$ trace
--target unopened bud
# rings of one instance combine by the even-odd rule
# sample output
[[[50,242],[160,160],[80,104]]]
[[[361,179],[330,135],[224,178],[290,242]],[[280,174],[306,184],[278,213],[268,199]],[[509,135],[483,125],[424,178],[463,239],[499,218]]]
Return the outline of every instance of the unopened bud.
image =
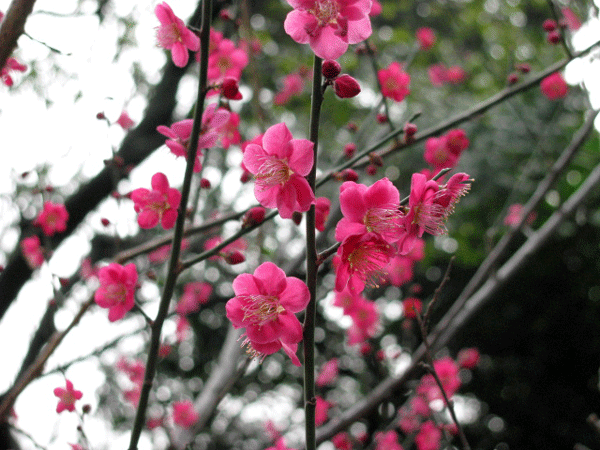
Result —
[[[531,67],[529,64],[525,63],[522,63],[518,64],[514,67],[520,72],[526,74],[530,72],[531,71]]]
[[[292,219],[295,224],[299,226],[302,221],[302,213],[295,211],[292,215]]]
[[[404,126],[404,132],[406,139],[411,138],[416,134],[418,130],[417,126],[413,123],[407,122]]]
[[[153,280],[153,281],[157,279],[157,275],[155,271],[153,270],[148,270],[146,273],[146,277],[151,280]]]
[[[240,178],[240,182],[243,183],[247,183],[249,180],[250,182],[251,176],[252,174],[248,171],[244,171],[241,176]]]
[[[366,173],[371,176],[372,176],[376,174],[378,169],[376,165],[371,164],[366,167]]]
[[[507,78],[507,82],[509,85],[513,85],[517,83],[519,80],[518,74],[514,72],[510,74],[509,74]]]
[[[102,219],[101,217],[101,222],[104,227],[106,227],[110,225],[110,223],[109,219],[103,217]]]
[[[225,98],[232,100],[238,100],[242,99],[242,95],[239,91],[239,86],[237,81],[233,78],[225,78],[222,83],[221,90]]]
[[[557,24],[555,20],[551,19],[545,19],[542,25],[543,29],[547,32],[551,32],[555,30],[557,28]]]
[[[554,45],[559,43],[560,41],[560,35],[559,31],[555,30],[556,31],[549,32],[547,35],[547,42]]]
[[[342,75],[335,79],[334,84],[334,90],[336,95],[341,98],[351,98],[359,94],[361,91],[359,83],[352,77],[349,75]]]
[[[266,211],[264,207],[258,206],[250,209],[244,216],[242,223],[242,228],[245,228],[251,226],[257,225],[263,222],[265,217]]]
[[[89,414],[91,411],[91,405],[89,404],[85,404],[84,406],[83,404],[82,410],[84,414]]]
[[[356,132],[358,129],[358,125],[354,122],[348,122],[348,124],[346,126],[349,131]]]
[[[333,79],[337,78],[341,71],[341,66],[337,61],[333,60],[325,60],[322,65],[322,73],[325,78],[329,80],[333,80]]]
[[[341,174],[342,181],[354,181],[354,182],[358,181],[359,177],[358,173],[352,169],[348,168],[342,171]]]
[[[344,149],[344,153],[345,157],[349,159],[353,157],[355,153],[356,149],[356,145],[353,143],[349,143],[345,145]]]
[[[370,163],[378,167],[382,167],[384,163],[382,158],[381,155],[380,155],[376,153],[372,152],[368,154]]]
[[[209,189],[211,188],[211,184],[209,180],[205,178],[202,178],[200,182],[200,187],[203,189]]]
[[[377,113],[376,119],[378,123],[383,124],[388,122],[388,117],[384,114],[379,113],[378,115]]]
[[[239,264],[245,261],[245,256],[239,251],[234,251],[225,255],[224,254],[224,259],[228,264],[233,265]]]
[[[99,120],[104,120],[106,118],[103,112],[99,112],[96,114],[96,118]]]

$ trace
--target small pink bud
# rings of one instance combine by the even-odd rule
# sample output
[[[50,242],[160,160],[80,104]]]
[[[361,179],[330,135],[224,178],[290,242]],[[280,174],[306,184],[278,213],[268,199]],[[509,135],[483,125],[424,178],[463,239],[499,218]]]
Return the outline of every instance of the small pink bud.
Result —
[[[342,75],[335,79],[334,84],[334,90],[336,95],[341,98],[351,98],[359,94],[361,90],[358,82],[354,78],[349,75]]]
[[[354,122],[348,122],[348,124],[346,126],[349,131],[356,132],[358,129],[358,127],[356,123]]]
[[[302,213],[295,211],[292,215],[292,219],[295,224],[299,226],[302,221]]]
[[[360,349],[360,353],[364,356],[368,355],[372,350],[372,348],[370,344],[366,342],[365,342],[361,345]]]
[[[407,122],[404,126],[404,133],[407,139],[410,137],[412,137],[416,134],[418,130],[417,126],[413,123]]]
[[[110,221],[106,218],[101,218],[101,222],[104,227],[106,227],[110,225]]]
[[[385,359],[385,354],[383,350],[378,350],[376,354],[376,359],[379,361],[384,361]]]
[[[167,344],[161,344],[161,346],[159,348],[158,356],[162,358],[164,358],[168,356],[170,354],[172,350],[172,346]]]
[[[250,209],[244,216],[242,224],[242,228],[245,228],[251,226],[257,225],[263,222],[265,217],[266,211],[264,207],[258,206]]]
[[[49,193],[55,192],[54,191],[54,187],[51,185],[47,185],[44,190]]]
[[[353,157],[355,153],[356,149],[356,145],[353,143],[349,143],[345,145],[344,149],[344,153],[345,157],[349,159]]]
[[[224,259],[228,264],[233,265],[239,264],[245,261],[245,257],[241,252],[236,250],[232,252],[225,255],[224,254]]]
[[[359,177],[358,173],[352,169],[348,168],[344,170],[343,170],[341,174],[342,181],[354,181],[354,182],[358,181]]]
[[[560,41],[560,32],[556,30],[552,31],[547,34],[547,42],[554,45],[559,43]]]
[[[99,112],[96,114],[96,118],[99,120],[103,120],[106,119],[105,114],[103,112]]]
[[[112,197],[116,199],[122,198],[121,197],[121,196],[119,192],[117,191],[112,191],[111,194]]]
[[[547,32],[551,32],[555,30],[557,28],[557,24],[555,20],[551,19],[545,19],[542,25],[543,29]]]
[[[219,17],[223,20],[232,20],[232,18],[231,14],[228,9],[224,9],[219,12]]]
[[[153,270],[148,270],[146,273],[146,277],[151,280],[153,280],[153,281],[157,279],[157,275],[155,271]]]
[[[241,176],[240,178],[240,182],[243,183],[247,183],[251,178],[251,173],[247,171],[244,171]]]
[[[384,114],[379,113],[378,115],[377,113],[376,119],[378,123],[383,124],[388,122],[388,117]]]
[[[510,74],[509,75],[507,78],[507,82],[509,85],[513,85],[516,84],[519,80],[518,74],[514,72]]]
[[[325,78],[329,80],[332,80],[338,77],[341,71],[341,65],[337,61],[333,60],[325,60],[322,65],[322,73]]]
[[[242,99],[242,95],[239,91],[239,86],[237,81],[233,78],[224,78],[221,88],[224,97],[231,100],[238,100]]]
[[[24,171],[26,172],[22,172],[20,176],[22,177],[20,178],[26,178],[29,174],[31,172],[27,171]]]
[[[202,178],[200,182],[200,185],[201,189],[209,189],[211,188],[211,184],[209,180],[205,178]]]
[[[530,72],[531,70],[531,66],[528,64],[526,63],[516,64],[515,68],[522,73],[526,74]]]
[[[89,414],[91,411],[91,405],[89,404],[85,404],[84,406],[83,404],[82,410],[84,414]]]
[[[372,164],[371,164],[366,167],[366,173],[371,176],[374,176],[377,172],[377,166]]]

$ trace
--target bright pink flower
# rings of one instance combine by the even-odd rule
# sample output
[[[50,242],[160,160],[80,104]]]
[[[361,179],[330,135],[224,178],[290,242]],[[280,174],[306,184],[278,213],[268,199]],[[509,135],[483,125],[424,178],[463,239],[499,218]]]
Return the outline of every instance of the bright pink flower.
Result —
[[[157,39],[160,46],[172,52],[172,59],[174,64],[179,67],[184,67],[188,63],[189,55],[188,50],[194,51],[198,51],[200,46],[200,38],[187,28],[182,20],[176,16],[169,5],[165,2],[156,6],[155,13],[161,24],[157,29]]]
[[[317,427],[323,424],[327,421],[328,411],[331,406],[331,404],[320,396],[316,396],[315,419],[315,424]]]
[[[403,448],[400,444],[398,440],[398,434],[393,430],[385,432],[377,432],[375,435],[375,440],[377,445],[375,450],[403,450]]]
[[[409,93],[410,75],[403,70],[402,65],[398,62],[393,62],[385,69],[378,70],[378,77],[383,96],[390,98],[400,103]]]
[[[336,282],[334,290],[341,292],[346,286],[361,293],[365,285],[378,286],[378,283],[385,279],[386,268],[393,254],[393,247],[377,233],[369,232],[364,234],[351,235],[344,239],[337,252]]]
[[[374,17],[381,14],[382,10],[382,6],[380,2],[377,0],[373,0],[372,3],[371,9],[369,13],[370,18],[371,17]]]
[[[515,227],[520,222],[521,218],[521,213],[524,205],[518,204],[513,204],[509,206],[509,210],[507,215],[504,219],[504,224],[508,226]],[[536,217],[536,212],[531,212],[526,221],[527,224],[530,225],[535,221]]]
[[[425,145],[424,159],[437,171],[444,168],[453,168],[457,163],[461,154],[469,145],[469,141],[463,129],[453,129],[438,138],[434,137],[428,138]]]
[[[62,232],[66,230],[66,226],[69,216],[65,206],[62,204],[58,204],[48,201],[43,204],[43,209],[35,220],[34,224],[41,227],[43,232],[47,236],[52,236],[57,232]]]
[[[181,200],[181,193],[176,189],[170,187],[167,177],[163,173],[159,172],[152,176],[151,184],[152,190],[141,188],[135,189],[131,194],[131,198],[134,203],[134,208],[138,215],[137,221],[140,227],[144,229],[154,228],[159,222],[165,230],[170,229],[175,225],[178,213],[177,209]]]
[[[404,313],[404,317],[409,318],[416,318],[417,313],[421,313],[422,309],[422,301],[418,299],[413,297],[409,297],[402,301]]]
[[[556,100],[562,98],[566,96],[568,92],[568,87],[563,77],[559,72],[555,72],[542,80],[540,84],[540,88],[542,92],[548,99],[552,100]]]
[[[581,26],[581,21],[573,11],[569,7],[565,7],[561,9],[561,10],[565,24],[572,31],[578,30]]]
[[[243,252],[247,250],[248,245],[245,239],[240,238],[222,248],[217,255],[212,256],[208,259],[215,261],[219,260],[222,258],[227,259],[231,255],[235,253],[239,253]],[[215,247],[220,244],[223,240],[223,238],[219,236],[214,236],[206,241],[204,244],[204,250],[209,250]]]
[[[242,95],[239,90],[239,86],[238,81],[233,78],[227,78],[224,79],[221,85],[221,91],[224,97],[231,100],[242,100]]]
[[[197,157],[194,166],[194,172],[200,172],[202,168],[200,158],[203,156],[201,150],[205,148],[211,148],[217,143],[222,134],[222,130],[228,122],[231,113],[223,108],[217,108],[217,104],[214,103],[207,106],[204,111],[202,118],[202,125],[198,145]],[[172,153],[178,156],[187,156],[187,150],[189,145],[193,123],[193,119],[186,119],[172,124],[170,128],[162,125],[157,127],[158,132],[169,138],[165,143]]]
[[[226,78],[232,78],[239,81],[241,77],[242,70],[247,66],[249,60],[246,51],[235,46],[234,42],[228,39],[221,39],[215,47],[214,51],[210,53],[209,57],[207,74],[209,82],[216,83],[221,82]]]
[[[463,129],[451,129],[446,134],[446,146],[451,153],[458,156],[468,147],[470,143],[468,137]]]
[[[137,282],[138,276],[135,264],[131,263],[125,266],[122,266],[116,263],[112,263],[107,266],[100,269],[98,275],[100,286],[95,293],[94,300],[101,308],[109,308],[108,319],[112,322],[122,318],[134,305],[134,295]]]
[[[294,364],[299,366],[300,362],[295,354],[298,342],[302,340],[302,326],[294,314],[305,309],[310,299],[310,294],[305,283],[298,278],[286,276],[284,271],[271,262],[265,262],[258,267],[253,274],[244,273],[234,279],[233,286],[235,297],[229,300],[226,305],[226,313],[235,328],[246,327],[247,344],[251,344],[249,349],[257,357],[262,358],[266,355],[271,354],[283,347],[292,360]]]
[[[121,356],[116,364],[116,368],[123,372],[127,375],[131,382],[137,385],[141,385],[143,383],[145,372],[145,364],[140,360],[130,360],[122,356]]]
[[[413,433],[419,429],[420,424],[420,420],[418,416],[411,410],[405,407],[401,407],[399,411],[400,421],[399,419],[398,425],[402,432],[408,435]]]
[[[81,263],[81,267],[80,268],[79,273],[82,278],[86,280],[97,276],[98,269],[92,264],[91,259],[91,258],[87,257],[89,258],[84,258]]]
[[[287,103],[292,97],[301,93],[304,87],[304,81],[302,77],[299,73],[295,72],[285,76],[283,83],[284,84],[283,89],[276,94],[272,102],[276,105],[283,105]]]
[[[464,348],[458,353],[457,358],[458,365],[462,368],[471,369],[475,367],[478,363],[480,358],[480,354],[477,348]]]
[[[424,51],[430,50],[436,42],[436,37],[434,32],[432,28],[426,27],[422,27],[417,29],[415,34],[416,38],[419,43],[420,49]]]
[[[342,432],[337,434],[332,438],[332,442],[336,449],[341,450],[352,450],[352,442],[346,432]]]
[[[209,283],[203,282],[189,282],[184,287],[184,291],[176,306],[175,310],[178,314],[183,315],[189,314],[198,311],[201,305],[207,303],[212,292],[212,287]]]
[[[450,400],[462,384],[459,377],[459,367],[450,357],[445,357],[434,362],[433,366],[440,380],[446,395]],[[428,402],[438,399],[443,399],[442,393],[432,374],[427,374],[422,377],[416,390],[417,394],[421,396]]]
[[[370,0],[287,0],[294,10],[289,12],[284,22],[284,30],[297,42],[303,44],[309,44],[314,53],[322,59],[336,59],[346,52],[349,44],[355,44],[363,41],[370,36],[372,32],[369,14],[372,6]]]
[[[56,410],[57,413],[60,413],[65,410],[72,412],[75,410],[75,402],[82,398],[82,392],[74,389],[73,384],[70,380],[66,379],[66,388],[58,387],[54,389],[54,395],[59,398],[59,401]]]
[[[239,144],[241,141],[241,136],[239,132],[240,117],[237,113],[231,112],[229,119],[225,124],[222,129],[221,145],[223,149],[227,149],[233,144]]]
[[[466,73],[462,67],[458,66],[452,66],[447,69],[446,74],[446,78],[449,83],[454,84],[459,84],[464,81],[466,77]]]
[[[333,358],[328,361],[322,366],[320,371],[317,377],[316,376],[315,384],[320,387],[328,385],[334,382],[337,377],[339,372],[338,365],[338,358]]]
[[[261,205],[270,208],[277,207],[282,218],[291,218],[294,211],[303,212],[308,210],[315,200],[312,190],[304,177],[308,175],[313,165],[314,158],[313,149],[313,143],[305,139],[294,139],[284,122],[272,126],[265,132],[262,141],[262,145],[250,144],[246,147],[243,160],[245,166],[255,177],[255,196]]]
[[[178,315],[176,325],[176,342],[180,343],[188,339],[191,331],[191,327],[189,322],[186,317],[182,315]]]
[[[340,243],[349,236],[368,233],[376,233],[382,238],[389,243],[395,242],[399,237],[400,223],[402,215],[399,209],[399,191],[388,178],[382,178],[369,187],[351,181],[345,182],[340,186],[340,208],[344,217],[337,223],[335,237]]]
[[[348,311],[348,314],[354,322],[347,331],[348,341],[348,345],[353,345],[363,343],[368,339],[374,337],[378,329],[380,322],[379,314],[375,303],[361,297],[357,302],[355,302],[352,309]]]
[[[172,407],[172,414],[173,422],[183,428],[191,428],[199,419],[200,415],[196,411],[192,402],[188,400],[184,401],[177,401],[173,402]]]
[[[22,64],[18,62],[15,58],[9,57],[6,62],[5,66],[0,69],[0,78],[6,86],[11,87],[14,83],[9,71],[17,71],[24,72],[27,70],[27,66]]]
[[[356,310],[356,305],[363,300],[366,300],[362,297],[361,292],[359,292],[347,288],[343,290],[335,292],[335,297],[333,303],[334,306],[342,308],[345,315],[350,315],[352,310]]]
[[[440,429],[431,421],[427,421],[422,424],[419,432],[415,438],[415,442],[418,450],[438,450],[440,447],[440,442],[442,437],[442,433]]]
[[[33,270],[40,267],[44,263],[44,258],[39,237],[35,235],[23,239],[21,242],[21,250],[26,261],[29,267]]]
[[[130,128],[135,124],[133,120],[131,119],[126,111],[122,111],[120,115],[116,122],[119,125],[125,130],[126,130]]]
[[[328,198],[324,197],[318,197],[315,202],[315,228],[319,231],[323,232],[325,229],[325,225],[329,215],[331,202]]]

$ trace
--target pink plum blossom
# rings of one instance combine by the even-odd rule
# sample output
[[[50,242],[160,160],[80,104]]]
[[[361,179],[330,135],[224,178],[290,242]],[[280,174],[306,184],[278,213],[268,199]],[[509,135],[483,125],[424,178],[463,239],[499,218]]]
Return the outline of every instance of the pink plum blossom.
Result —
[[[450,399],[457,392],[461,385],[459,374],[459,366],[449,357],[445,357],[434,362],[433,367],[444,389],[446,396]],[[422,377],[416,390],[417,394],[421,396],[428,402],[438,399],[443,399],[443,395],[432,374],[427,374]]]
[[[478,349],[473,347],[474,348],[465,348],[460,351],[457,356],[457,360],[458,364],[461,368],[471,369],[475,367],[479,363],[480,355]]]
[[[200,416],[198,412],[194,408],[194,404],[189,400],[184,401],[177,401],[173,402],[172,407],[172,414],[173,422],[183,428],[190,428],[198,421]]]
[[[463,129],[454,129],[439,137],[434,137],[428,138],[425,144],[425,148],[424,159],[437,171],[444,168],[452,168],[457,164],[461,154],[469,145],[469,141]]]
[[[176,306],[175,310],[178,314],[183,315],[189,314],[198,311],[201,305],[207,303],[212,292],[212,287],[209,283],[203,282],[189,282],[184,287],[184,291]]]
[[[74,389],[73,384],[70,380],[66,379],[66,388],[58,387],[54,389],[54,395],[59,398],[59,401],[56,410],[57,413],[60,413],[65,410],[72,412],[75,410],[75,402],[82,398],[82,392]]]
[[[44,257],[39,237],[35,235],[23,239],[21,242],[21,250],[26,261],[29,267],[33,270],[37,268],[41,267],[44,261]]]
[[[333,358],[328,361],[322,366],[320,371],[315,380],[315,384],[320,387],[328,385],[334,382],[337,377],[339,372],[338,365],[338,358]]]
[[[286,445],[285,440],[282,436],[276,440],[275,445],[275,446],[267,448],[266,450],[295,450],[297,449],[288,448]]]
[[[430,50],[436,42],[436,37],[434,32],[432,28],[426,27],[422,27],[417,29],[415,34],[416,38],[419,43],[420,49],[424,51]]]
[[[315,417],[315,424],[317,427],[323,424],[327,421],[328,411],[331,406],[331,404],[320,396],[316,396]]]
[[[255,175],[255,196],[261,205],[268,208],[277,207],[282,218],[291,218],[294,212],[306,212],[315,201],[313,192],[305,178],[312,168],[314,159],[313,148],[313,143],[305,139],[294,139],[284,122],[270,127],[264,134],[261,145],[249,144],[246,148],[244,153],[243,162],[248,171]]]
[[[521,204],[513,204],[509,206],[509,210],[507,215],[504,219],[504,224],[508,226],[515,227],[518,225],[521,220],[523,205]],[[535,221],[536,217],[536,213],[532,211],[529,215],[526,220],[527,225],[531,225]]]
[[[231,113],[223,108],[218,108],[216,103],[207,106],[204,111],[202,118],[202,125],[198,145],[197,157],[194,163],[194,172],[200,172],[202,168],[200,159],[202,155],[201,149],[214,147],[222,135],[223,129],[229,120]],[[162,125],[156,127],[158,132],[169,138],[165,143],[172,153],[178,156],[187,156],[192,131],[193,123],[193,119],[187,119],[174,123],[169,127]]]
[[[315,202],[315,216],[316,214],[315,223],[315,228],[319,231],[323,232],[325,229],[325,225],[327,221],[329,215],[331,203],[329,199],[325,197],[318,197]]]
[[[375,433],[375,440],[377,444],[375,450],[403,450],[403,448],[400,444],[398,440],[398,434],[393,430],[385,432],[379,432]]]
[[[374,17],[381,14],[383,8],[382,7],[381,3],[377,0],[373,0],[372,3],[371,9],[369,13],[369,16]]]
[[[187,28],[182,20],[176,16],[169,5],[165,2],[156,6],[155,13],[161,24],[157,29],[157,40],[160,46],[172,52],[172,59],[174,64],[179,67],[183,67],[187,65],[189,58],[188,50],[194,51],[198,51],[200,46],[200,38]]]
[[[340,243],[350,235],[363,234],[372,232],[377,234],[390,244],[399,238],[401,214],[399,207],[400,198],[398,190],[388,178],[382,178],[369,187],[350,181],[344,182],[340,187],[340,206],[343,217],[338,223],[336,227],[335,237]]]
[[[578,16],[568,7],[565,7],[560,10],[563,16],[564,22],[568,28],[572,31],[578,30],[581,26],[581,22]]]
[[[47,236],[52,236],[58,232],[63,232],[66,230],[66,226],[69,216],[65,206],[62,204],[58,204],[48,201],[43,204],[43,209],[35,220],[34,224],[41,227],[43,232]]]
[[[375,303],[359,296],[348,313],[354,323],[347,329],[348,345],[353,345],[363,343],[368,339],[374,337],[379,327],[380,321],[379,313]]]
[[[222,81],[226,78],[231,78],[238,81],[240,80],[242,71],[248,63],[249,59],[245,50],[236,47],[232,40],[221,38],[220,42],[213,44],[214,48],[209,54],[208,69],[207,75],[209,82],[217,83]]]
[[[0,78],[5,85],[9,87],[13,86],[14,82],[10,74],[11,71],[15,71],[24,72],[27,70],[27,66],[18,62],[15,58],[9,57],[6,62],[5,66],[0,69]]]
[[[170,229],[175,225],[178,213],[177,209],[181,200],[181,193],[176,189],[170,187],[167,177],[163,173],[159,172],[152,176],[151,184],[152,190],[141,188],[135,189],[131,194],[131,198],[134,203],[134,208],[138,215],[137,221],[140,227],[144,229],[154,228],[159,222],[165,230]]]
[[[134,305],[134,297],[138,276],[135,264],[131,263],[125,266],[116,263],[112,263],[107,266],[102,268],[98,271],[98,275],[100,286],[96,291],[94,297],[95,302],[101,307],[109,309],[108,317],[109,321],[113,322],[123,317]]]
[[[422,305],[422,301],[414,297],[410,297],[403,300],[402,302],[404,314],[404,317],[409,318],[417,318],[417,313],[421,313],[423,307]]]
[[[125,130],[129,129],[130,128],[135,124],[126,111],[122,111],[119,117],[116,122],[119,125]]]
[[[340,98],[350,98],[354,97],[360,93],[361,89],[358,81],[349,75],[344,74],[334,79],[333,83],[334,91],[336,95]]]
[[[295,365],[299,366],[300,362],[295,354],[298,342],[302,340],[302,326],[294,313],[304,310],[308,304],[310,297],[309,289],[304,282],[294,277],[286,277],[285,272],[274,264],[270,262],[265,262],[256,268],[253,274],[245,273],[236,277],[233,282],[235,297],[229,300],[226,305],[226,314],[235,328],[246,328],[246,338],[245,344],[249,344],[249,351],[254,357],[262,358],[277,351],[283,347],[284,351],[289,355]]]
[[[240,117],[237,113],[231,112],[229,119],[225,124],[222,129],[221,145],[223,149],[227,150],[232,144],[239,144],[241,141],[241,136],[239,132]]]
[[[440,429],[431,421],[427,421],[421,425],[419,433],[415,436],[415,442],[418,450],[438,450],[440,447],[440,442],[442,437],[442,433]]]
[[[392,62],[387,68],[378,70],[378,79],[381,86],[382,95],[385,97],[390,98],[400,103],[409,93],[410,75],[403,70],[402,65],[398,62]]]
[[[309,44],[315,55],[323,59],[337,59],[345,53],[349,44],[355,44],[363,41],[371,35],[372,31],[369,15],[373,3],[369,0],[287,0],[294,10],[289,12],[284,22],[284,30],[297,42],[303,44]]]
[[[555,72],[542,80],[540,84],[540,88],[542,92],[548,99],[552,100],[556,100],[562,98],[566,96],[568,92],[568,87],[563,77],[559,72]]]

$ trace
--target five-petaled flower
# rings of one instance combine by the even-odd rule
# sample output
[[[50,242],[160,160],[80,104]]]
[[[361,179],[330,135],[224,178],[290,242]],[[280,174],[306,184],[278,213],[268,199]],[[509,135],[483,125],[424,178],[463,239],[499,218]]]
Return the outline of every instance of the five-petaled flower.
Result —
[[[57,413],[60,413],[65,410],[72,412],[75,410],[75,402],[82,398],[82,392],[74,389],[73,384],[70,380],[66,379],[66,388],[58,387],[54,389],[54,395],[59,398],[59,401],[56,410]]]
[[[179,67],[184,67],[188,63],[189,57],[188,50],[194,51],[198,51],[200,46],[200,41],[199,37],[186,27],[183,21],[175,15],[170,6],[165,2],[156,6],[155,13],[161,24],[157,29],[157,39],[160,46],[172,52],[173,63]]]
[[[35,220],[34,224],[41,227],[43,232],[47,236],[52,236],[57,232],[62,232],[66,230],[66,226],[69,216],[65,206],[62,204],[57,204],[49,201],[44,203],[43,209]]]
[[[94,300],[100,307],[109,309],[108,319],[112,322],[122,318],[134,305],[134,294],[137,282],[138,276],[135,264],[131,263],[125,266],[122,266],[116,263],[112,263],[107,266],[100,269],[98,275],[100,286],[95,293]]]
[[[385,69],[378,70],[378,79],[381,86],[382,96],[390,98],[400,103],[409,93],[410,76],[403,69],[399,62],[393,62]]]
[[[363,41],[371,35],[372,31],[369,15],[372,4],[371,0],[287,0],[294,10],[289,12],[284,22],[284,30],[297,42],[303,44],[309,44],[315,55],[323,59],[337,59],[345,53],[349,44],[355,44]]]
[[[295,365],[299,366],[300,362],[296,355],[297,345],[302,339],[302,326],[294,313],[304,310],[309,303],[310,295],[308,288],[304,282],[295,277],[287,277],[284,271],[271,262],[266,262],[257,267],[253,274],[245,273],[236,277],[233,282],[235,297],[229,300],[226,305],[226,313],[235,328],[246,328],[244,345],[248,345],[248,351],[252,356],[262,359],[267,355],[274,353],[282,348],[290,357]]]
[[[171,229],[175,224],[178,213],[177,210],[181,200],[181,193],[176,189],[170,187],[167,177],[163,173],[159,172],[153,175],[151,182],[152,190],[144,188],[138,188],[131,192],[131,198],[134,203],[134,208],[138,215],[137,221],[140,227],[144,229],[153,228],[160,222],[164,229]]]
[[[173,402],[172,407],[172,412],[173,422],[183,428],[190,428],[197,422],[199,418],[199,414],[195,409],[193,403],[189,400],[184,401],[177,401]]]
[[[246,148],[244,153],[243,162],[248,171],[255,175],[255,196],[261,205],[270,208],[277,207],[282,218],[291,218],[294,212],[306,212],[315,201],[314,193],[304,177],[309,174],[314,162],[313,143],[305,139],[293,139],[292,134],[283,122],[270,127],[264,134],[261,145],[249,144]]]

